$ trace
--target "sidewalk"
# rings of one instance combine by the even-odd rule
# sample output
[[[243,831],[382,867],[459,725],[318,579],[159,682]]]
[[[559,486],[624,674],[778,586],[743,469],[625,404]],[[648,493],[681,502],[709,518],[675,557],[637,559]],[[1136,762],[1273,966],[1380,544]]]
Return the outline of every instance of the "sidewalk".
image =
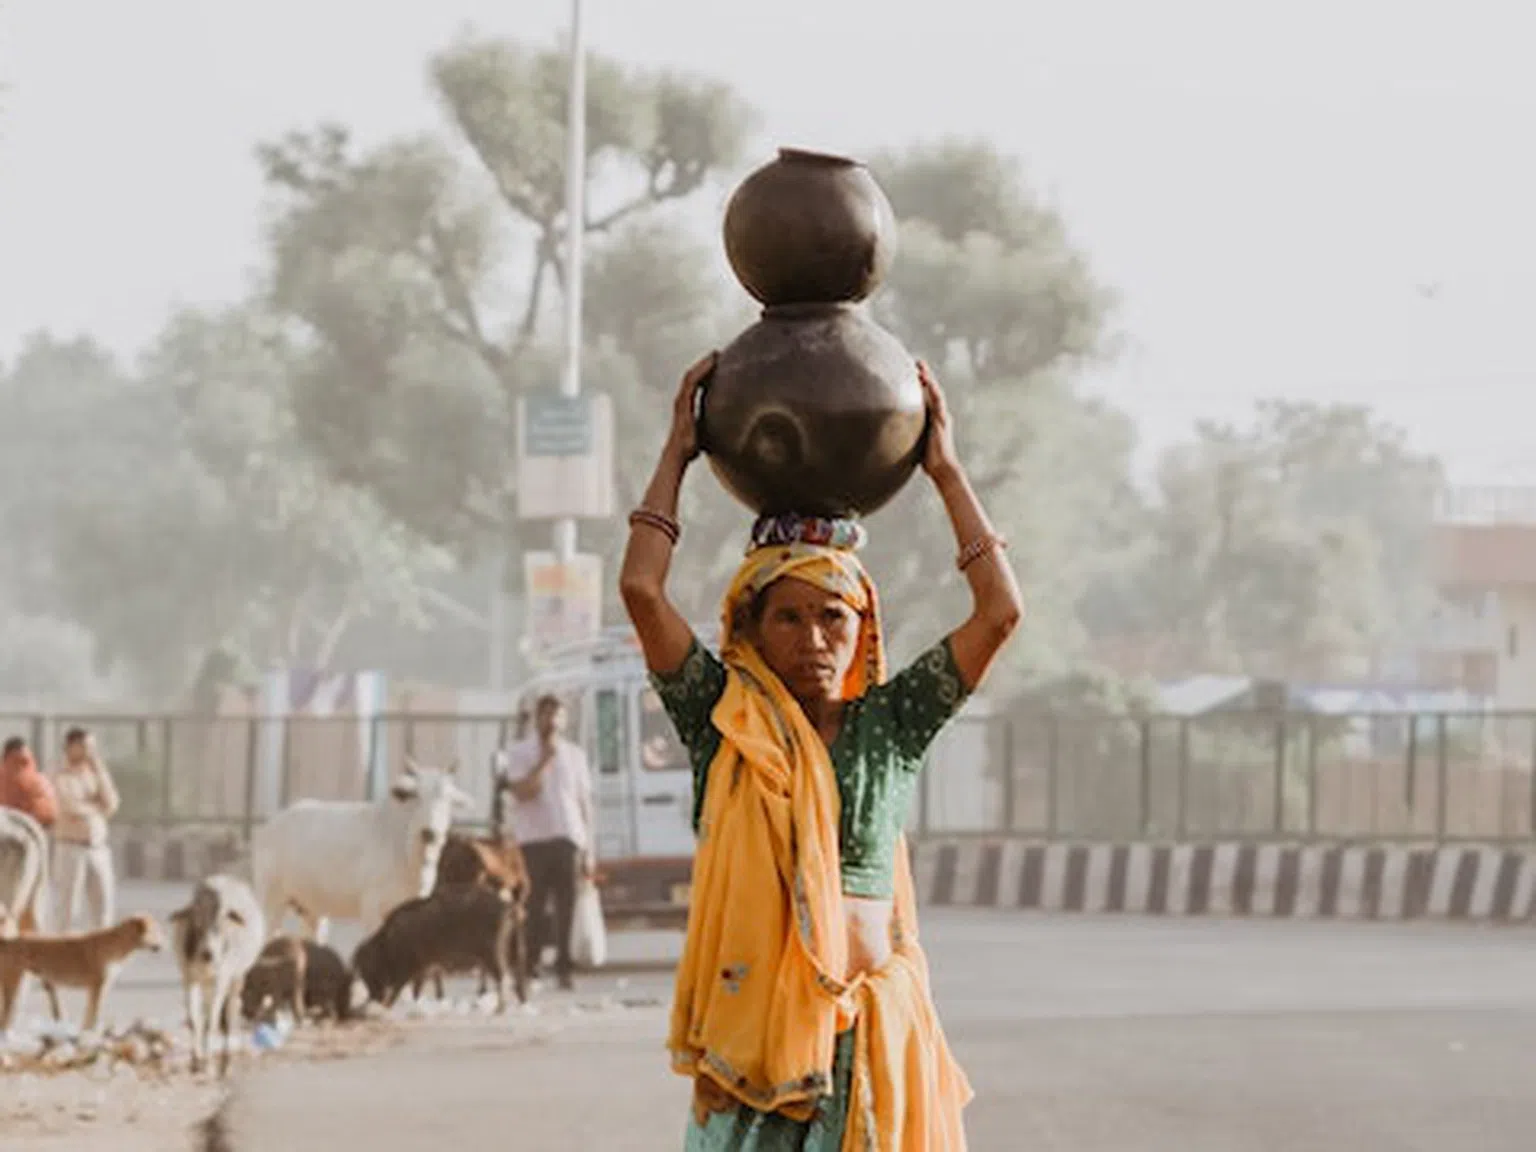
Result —
[[[658,1004],[630,1008],[577,1001],[539,1016],[469,1017],[415,1023],[399,1046],[375,1055],[327,1064],[276,1064],[244,1076],[221,1112],[218,1137],[203,1142],[207,1152],[413,1152],[437,1147],[551,1150],[662,1152],[680,1147],[688,1100],[687,1085],[668,1072],[662,1044],[666,1010]]]

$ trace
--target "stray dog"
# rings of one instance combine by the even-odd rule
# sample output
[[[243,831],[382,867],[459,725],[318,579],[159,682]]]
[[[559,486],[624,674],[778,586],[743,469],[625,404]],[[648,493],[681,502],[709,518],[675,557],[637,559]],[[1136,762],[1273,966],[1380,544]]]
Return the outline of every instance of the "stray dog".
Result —
[[[55,987],[84,988],[89,996],[81,1029],[91,1032],[97,1026],[101,1002],[124,962],[136,951],[159,951],[165,944],[159,925],[149,915],[134,915],[109,928],[87,933],[52,936],[15,936],[12,920],[7,914],[5,927],[0,929],[0,1032],[9,1029],[23,976],[30,973],[38,977],[48,997],[52,1017],[57,1023],[62,1017]]]
[[[249,1022],[270,1018],[279,1006],[287,1005],[297,1025],[314,1014],[344,1022],[351,1015],[351,976],[340,956],[328,946],[286,935],[276,937],[267,942],[255,964],[247,974],[242,994],[242,1015]]]

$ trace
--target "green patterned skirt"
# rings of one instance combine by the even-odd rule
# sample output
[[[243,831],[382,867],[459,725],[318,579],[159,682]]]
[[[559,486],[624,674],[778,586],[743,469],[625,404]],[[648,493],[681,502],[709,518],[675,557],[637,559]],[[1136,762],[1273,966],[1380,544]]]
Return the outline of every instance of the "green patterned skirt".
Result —
[[[839,1034],[835,1050],[833,1074],[834,1093],[825,1099],[816,1114],[809,1121],[798,1122],[777,1113],[762,1113],[742,1104],[736,1110],[712,1114],[705,1125],[700,1126],[695,1118],[690,1118],[686,1134],[685,1152],[839,1152],[842,1145],[851,1083],[854,1048],[852,1030]]]

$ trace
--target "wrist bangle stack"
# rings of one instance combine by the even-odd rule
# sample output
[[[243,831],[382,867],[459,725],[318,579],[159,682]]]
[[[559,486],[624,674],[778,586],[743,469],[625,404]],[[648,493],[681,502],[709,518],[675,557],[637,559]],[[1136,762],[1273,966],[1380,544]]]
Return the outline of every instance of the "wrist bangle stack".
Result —
[[[957,570],[963,572],[972,564],[983,556],[999,550],[1007,550],[1007,540],[994,532],[979,537],[968,544],[961,550],[956,559]]]
[[[665,535],[674,546],[678,543],[681,532],[681,525],[676,519],[663,513],[642,506],[636,508],[629,514],[628,521],[631,528],[641,525],[649,526]]]

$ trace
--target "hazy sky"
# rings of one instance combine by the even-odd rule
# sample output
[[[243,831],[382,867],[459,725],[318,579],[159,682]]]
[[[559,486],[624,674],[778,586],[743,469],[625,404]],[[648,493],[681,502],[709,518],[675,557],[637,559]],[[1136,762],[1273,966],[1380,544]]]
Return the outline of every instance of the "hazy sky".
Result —
[[[781,142],[856,152],[949,132],[988,137],[1023,160],[1034,182],[1062,207],[1101,275],[1123,293],[1117,321],[1132,350],[1093,384],[1133,412],[1152,446],[1181,434],[1197,416],[1234,416],[1259,395],[1354,398],[1375,404],[1471,482],[1536,479],[1536,435],[1510,416],[1536,388],[1536,70],[1530,66],[1531,22],[1518,1],[1296,0],[1286,4],[1223,0],[585,0],[592,46],[631,61],[691,67],[728,78],[764,112],[763,156]],[[0,77],[11,85],[0,112],[0,358],[34,327],[91,331],[127,352],[142,346],[173,304],[237,296],[257,259],[259,185],[250,152],[256,140],[327,117],[344,120],[368,138],[434,125],[422,60],[465,26],[554,43],[567,19],[568,0],[133,0],[0,0]]]

